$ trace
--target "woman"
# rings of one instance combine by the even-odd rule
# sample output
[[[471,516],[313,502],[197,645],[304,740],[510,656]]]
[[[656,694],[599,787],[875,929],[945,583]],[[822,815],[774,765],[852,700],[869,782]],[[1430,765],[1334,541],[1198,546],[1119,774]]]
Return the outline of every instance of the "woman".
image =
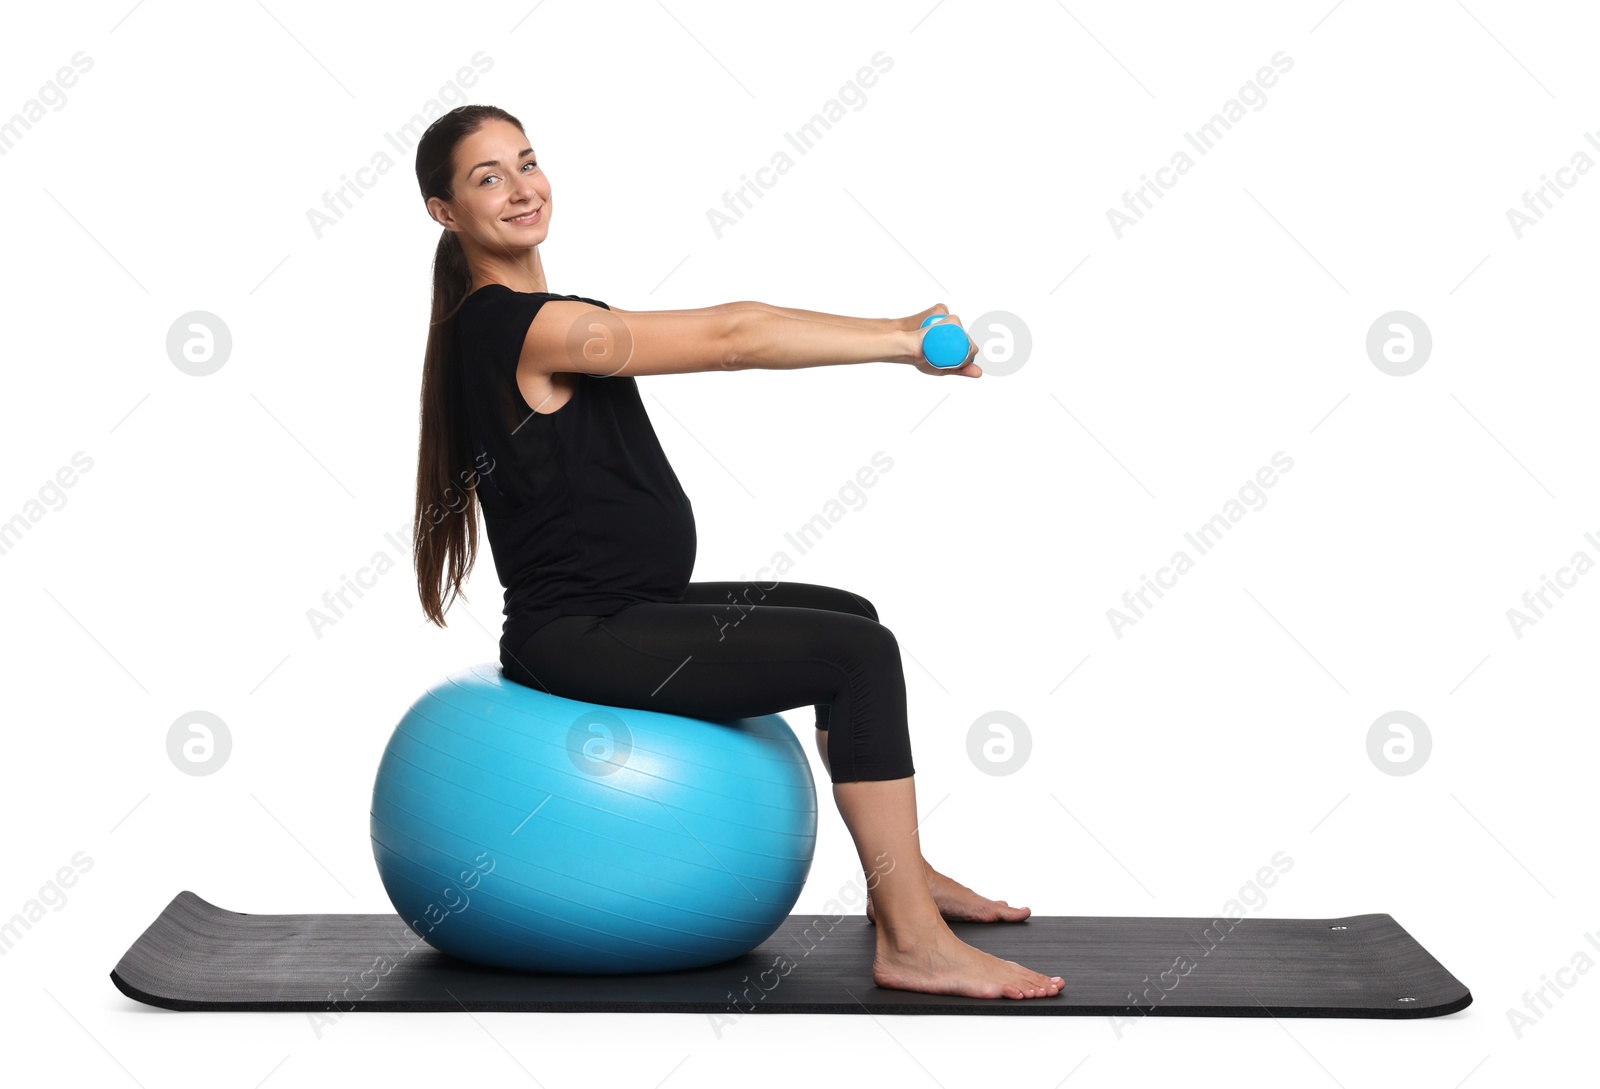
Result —
[[[819,753],[875,894],[866,907],[877,926],[873,979],[881,987],[978,997],[1055,996],[1063,982],[971,948],[955,937],[945,920],[1021,921],[1030,909],[984,898],[928,866],[919,850],[904,680],[896,640],[870,603],[848,592],[810,584],[690,583],[696,547],[693,513],[639,400],[635,377],[756,367],[778,369],[880,361],[911,363],[927,374],[980,376],[973,345],[960,368],[935,369],[921,359],[919,322],[942,306],[905,319],[862,319],[740,302],[692,310],[627,312],[584,297],[549,293],[540,255],[552,214],[551,188],[517,119],[494,106],[457,107],[431,124],[418,145],[416,171],[429,213],[444,229],[434,258],[432,319],[424,367],[414,555],[424,610],[443,627],[442,578],[457,596],[476,553],[476,504],[482,503],[491,551],[506,596],[501,662],[506,678],[580,701],[709,718],[753,716],[815,704]]]

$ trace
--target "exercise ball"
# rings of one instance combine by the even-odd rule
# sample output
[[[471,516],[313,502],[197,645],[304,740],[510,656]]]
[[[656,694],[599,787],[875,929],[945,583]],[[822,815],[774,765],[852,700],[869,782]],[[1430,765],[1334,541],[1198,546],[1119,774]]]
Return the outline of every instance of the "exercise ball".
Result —
[[[498,968],[591,975],[672,971],[715,964],[747,953],[776,931],[799,898],[814,855],[817,818],[815,785],[803,748],[782,716],[703,720],[641,709],[602,706],[557,696],[507,679],[495,662],[453,673],[430,688],[408,708],[386,745],[376,775],[370,817],[371,840],[380,878],[401,919],[432,947],[457,958]]]

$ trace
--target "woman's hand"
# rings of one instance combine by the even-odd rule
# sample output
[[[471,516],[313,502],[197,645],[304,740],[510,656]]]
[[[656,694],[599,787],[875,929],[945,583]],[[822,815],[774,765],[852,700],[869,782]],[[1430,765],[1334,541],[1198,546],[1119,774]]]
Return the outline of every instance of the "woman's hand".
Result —
[[[968,337],[969,350],[962,364],[954,367],[936,367],[926,361],[922,353],[921,343],[924,331],[920,323],[933,314],[946,315],[949,311],[941,302],[909,318],[902,319],[902,328],[911,334],[911,340],[905,361],[910,363],[923,373],[941,376],[955,374],[976,378],[983,376],[983,371],[973,360],[977,351],[977,345]],[[951,314],[950,320],[959,325],[960,318]]]
[[[946,314],[948,310],[944,303],[939,303],[917,314],[901,319],[900,328],[909,331],[920,329],[922,321],[933,314]]]

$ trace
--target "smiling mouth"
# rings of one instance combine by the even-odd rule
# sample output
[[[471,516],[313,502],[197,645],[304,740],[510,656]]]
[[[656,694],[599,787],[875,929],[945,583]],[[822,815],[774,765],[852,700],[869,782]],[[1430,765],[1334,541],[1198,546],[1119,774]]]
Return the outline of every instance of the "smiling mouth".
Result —
[[[507,219],[506,222],[521,225],[539,221],[542,217],[542,205],[541,208],[517,217]]]

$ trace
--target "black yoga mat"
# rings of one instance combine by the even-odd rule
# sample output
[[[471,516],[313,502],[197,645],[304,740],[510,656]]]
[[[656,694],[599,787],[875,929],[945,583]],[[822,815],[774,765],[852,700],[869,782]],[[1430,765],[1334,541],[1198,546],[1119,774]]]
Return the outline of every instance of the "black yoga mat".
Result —
[[[751,954],[709,968],[666,974],[602,977],[524,973],[478,967],[440,953],[421,941],[396,915],[253,915],[226,911],[187,891],[179,893],[118,962],[110,976],[124,995],[173,1010],[302,1011],[468,1011],[721,1013],[735,1019],[747,1013],[1271,1016],[1409,1018],[1447,1015],[1471,1004],[1468,990],[1386,913],[1319,919],[1035,916],[1019,924],[951,923],[954,933],[980,949],[1066,981],[1061,995],[1035,999],[975,999],[878,988],[870,977],[875,927],[862,916],[794,915]]]

